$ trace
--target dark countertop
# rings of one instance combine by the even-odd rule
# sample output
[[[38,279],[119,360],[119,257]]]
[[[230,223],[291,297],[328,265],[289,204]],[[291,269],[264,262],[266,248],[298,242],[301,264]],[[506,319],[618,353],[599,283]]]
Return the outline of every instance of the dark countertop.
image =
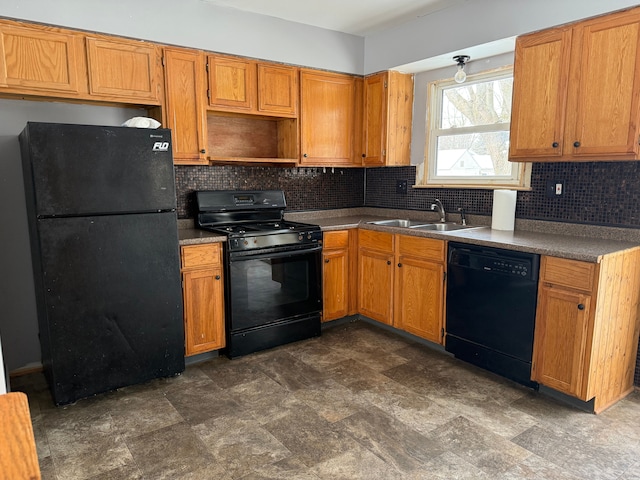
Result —
[[[513,231],[494,230],[487,226],[448,232],[441,232],[418,230],[400,227],[391,227],[368,224],[367,222],[389,218],[407,218],[437,222],[430,212],[398,211],[362,208],[364,209],[347,209],[336,211],[296,212],[286,214],[286,219],[317,224],[325,231],[359,228],[424,237],[541,254],[595,263],[599,262],[604,255],[633,248],[640,248],[640,241],[603,238],[561,233],[546,233],[550,231],[573,231],[570,224],[559,225],[551,223],[542,231],[517,230]],[[179,220],[179,245],[187,245],[225,241],[226,237],[193,228],[193,222],[189,220]],[[475,225],[474,220],[487,222],[485,218],[470,218],[470,224]],[[574,229],[582,234],[584,225]],[[631,232],[631,238],[635,238],[636,232]],[[594,226],[591,231],[598,231]]]
[[[178,230],[179,240],[179,246],[220,242],[227,241],[225,236],[190,227],[186,228],[180,228],[180,225]]]

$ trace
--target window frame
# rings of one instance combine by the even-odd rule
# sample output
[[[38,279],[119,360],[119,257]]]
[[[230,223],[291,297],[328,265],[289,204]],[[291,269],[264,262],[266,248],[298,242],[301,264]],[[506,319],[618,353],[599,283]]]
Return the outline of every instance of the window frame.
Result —
[[[512,65],[467,76],[465,84],[458,84],[452,78],[437,80],[429,83],[427,87],[427,116],[424,163],[417,173],[416,188],[471,188],[484,189],[507,188],[517,190],[530,190],[531,162],[513,162],[512,174],[510,178],[504,177],[493,178],[481,177],[463,177],[457,176],[445,177],[436,175],[436,153],[438,138],[454,130],[456,134],[483,133],[499,131],[503,130],[509,132],[510,128],[510,123],[501,124],[497,130],[495,125],[483,125],[476,127],[460,127],[453,129],[439,129],[444,92],[449,87],[483,82],[513,77],[513,66]]]

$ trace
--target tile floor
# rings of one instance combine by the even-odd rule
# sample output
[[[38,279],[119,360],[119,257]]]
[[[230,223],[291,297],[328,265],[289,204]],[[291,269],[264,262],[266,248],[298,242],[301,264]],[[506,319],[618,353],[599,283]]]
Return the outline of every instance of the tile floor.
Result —
[[[25,391],[29,397],[43,479],[197,479],[314,479],[560,479],[601,479],[640,480],[640,392],[636,392],[599,416],[584,413],[368,323],[358,321],[324,330],[322,337],[231,360],[221,357],[188,367],[183,375],[122,389],[62,407],[54,407],[41,374],[15,378],[12,389]]]

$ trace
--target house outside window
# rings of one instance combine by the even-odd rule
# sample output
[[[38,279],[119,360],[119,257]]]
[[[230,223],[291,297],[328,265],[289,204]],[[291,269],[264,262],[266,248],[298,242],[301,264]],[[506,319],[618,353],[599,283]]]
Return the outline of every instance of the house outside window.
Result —
[[[460,85],[451,79],[438,81],[429,84],[427,115],[427,143],[425,147],[425,163],[418,168],[416,186],[434,187],[490,188],[528,189],[530,181],[530,164],[508,162],[513,68],[509,67],[467,77],[467,81]]]

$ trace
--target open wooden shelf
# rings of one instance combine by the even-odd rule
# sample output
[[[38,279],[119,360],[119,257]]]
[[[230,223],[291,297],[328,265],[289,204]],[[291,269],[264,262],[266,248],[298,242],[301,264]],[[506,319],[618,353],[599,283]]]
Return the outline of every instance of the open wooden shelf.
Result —
[[[234,114],[209,111],[207,115],[208,146],[207,153],[211,164],[244,162],[249,163],[297,164],[299,156],[298,120],[294,118],[266,117],[253,115]]]

